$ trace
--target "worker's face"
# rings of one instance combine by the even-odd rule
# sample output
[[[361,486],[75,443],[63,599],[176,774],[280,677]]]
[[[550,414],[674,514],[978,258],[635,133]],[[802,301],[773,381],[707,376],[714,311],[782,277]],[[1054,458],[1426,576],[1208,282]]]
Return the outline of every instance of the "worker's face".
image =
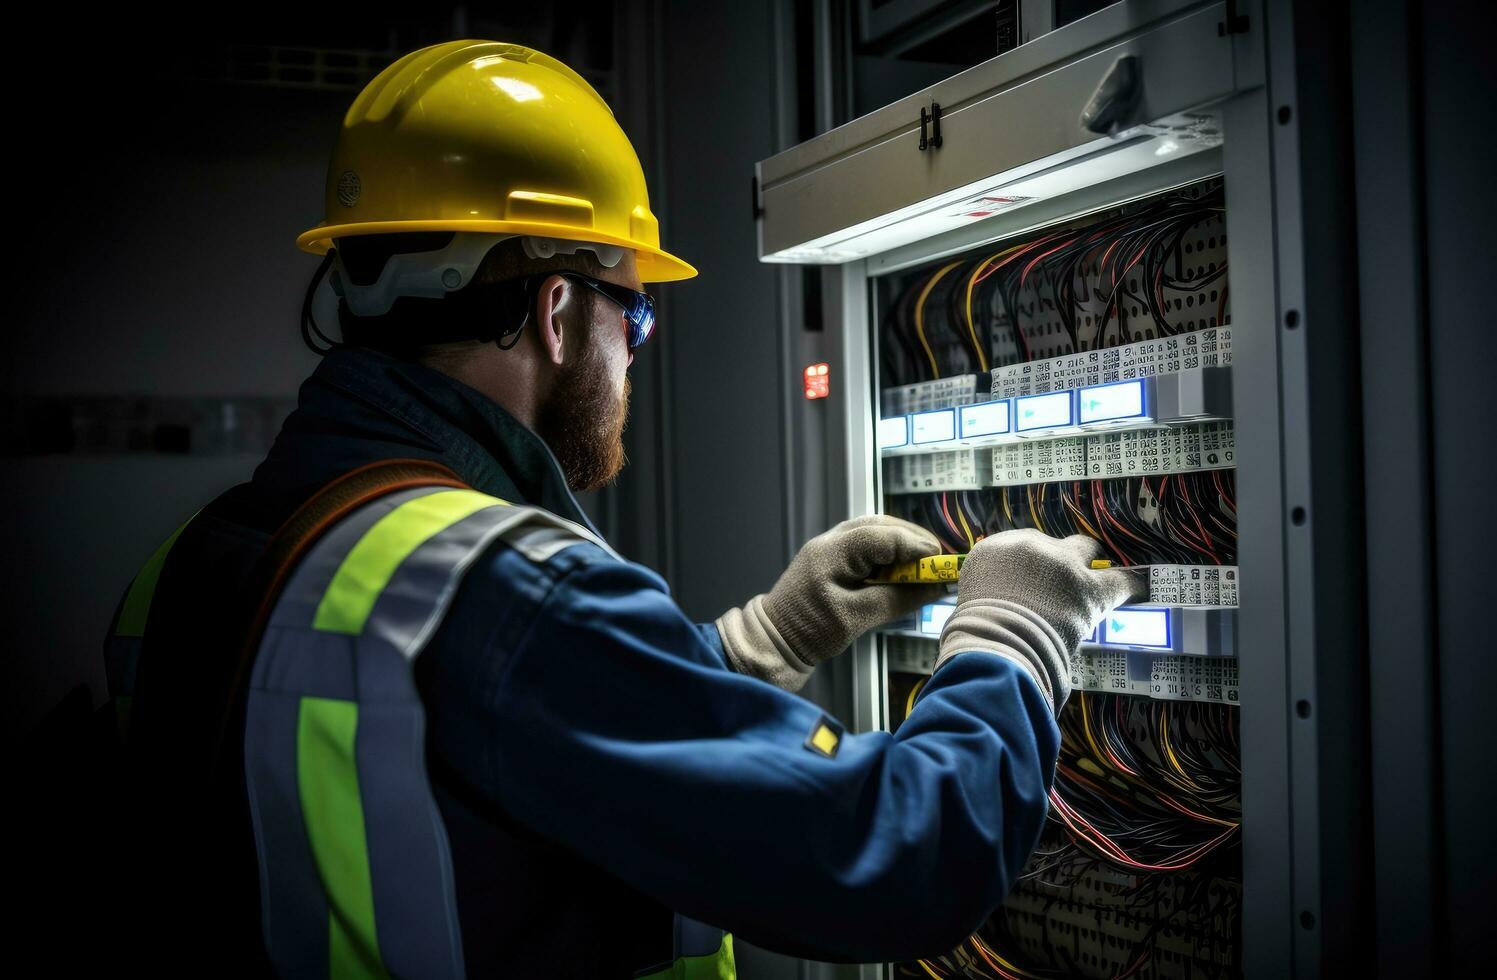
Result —
[[[627,334],[621,308],[615,303],[580,284],[566,283],[571,292],[567,305],[578,312],[569,318],[574,326],[563,339],[563,358],[547,395],[541,402],[537,415],[537,429],[557,458],[570,487],[575,491],[594,490],[612,481],[626,462],[622,437],[627,417],[630,388],[627,370],[634,357],[627,347]],[[597,277],[640,290],[632,254],[627,254],[621,263]]]

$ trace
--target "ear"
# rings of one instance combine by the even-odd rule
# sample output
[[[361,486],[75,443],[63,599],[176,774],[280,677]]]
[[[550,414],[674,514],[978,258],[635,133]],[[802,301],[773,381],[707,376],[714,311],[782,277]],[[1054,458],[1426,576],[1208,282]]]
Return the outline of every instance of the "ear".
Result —
[[[564,341],[564,327],[561,316],[569,304],[572,292],[569,283],[559,275],[551,275],[544,280],[539,288],[533,313],[536,321],[536,335],[548,360],[558,366],[563,363]]]

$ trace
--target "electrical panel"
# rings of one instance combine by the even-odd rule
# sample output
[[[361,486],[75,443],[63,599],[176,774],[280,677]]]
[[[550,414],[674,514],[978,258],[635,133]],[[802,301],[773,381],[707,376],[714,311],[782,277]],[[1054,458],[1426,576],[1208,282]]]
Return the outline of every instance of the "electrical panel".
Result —
[[[958,947],[915,962],[809,971],[825,977],[1158,978],[1313,975],[1323,970],[1321,921],[1343,915],[1322,893],[1332,866],[1321,859],[1339,810],[1318,808],[1333,786],[1339,808],[1355,789],[1327,770],[1311,695],[1320,668],[1314,592],[1336,566],[1306,543],[1312,423],[1299,316],[1281,297],[1294,281],[1303,228],[1284,219],[1295,199],[1293,115],[1266,92],[1262,15],[1234,17],[1232,4],[1141,0],[1110,6],[759,164],[756,201],[763,261],[824,265],[825,343],[813,350],[843,377],[812,446],[825,457],[830,520],[881,511],[929,528],[943,552],[889,573],[894,581],[947,583],[949,596],[860,640],[824,702],[858,729],[896,730],[920,699],[954,603],[963,556],[981,538],[1017,528],[1094,538],[1111,564],[1148,567],[1148,599],[1111,612],[1076,650],[1048,819],[1039,845],[1004,906]]]
[[[1073,663],[1074,695],[1060,717],[1063,745],[1043,840],[1003,910],[961,946],[938,958],[892,967],[895,976],[1016,977],[1216,977],[1238,973],[1241,899],[1238,709],[1235,447],[1231,392],[1233,349],[1224,192],[1219,177],[993,242],[871,281],[870,327],[878,354],[879,508],[930,528],[949,554],[910,571],[918,580],[950,580],[977,539],[1015,527],[1095,537],[1115,564],[1149,566],[1149,601],[1114,611],[1082,645]],[[949,601],[884,630],[881,639],[891,728],[912,709],[933,664]]]

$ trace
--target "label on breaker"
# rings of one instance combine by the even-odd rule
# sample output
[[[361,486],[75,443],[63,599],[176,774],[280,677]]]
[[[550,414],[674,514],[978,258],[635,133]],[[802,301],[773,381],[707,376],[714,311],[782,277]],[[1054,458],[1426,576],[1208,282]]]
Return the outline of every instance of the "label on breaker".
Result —
[[[1155,656],[1149,668],[1149,697],[1162,700],[1199,701],[1237,704],[1240,700],[1236,657]]]
[[[1055,358],[1051,376],[1055,390],[1093,386],[1100,383],[1101,373],[1101,351],[1086,351]]]
[[[980,376],[970,374],[884,389],[881,396],[883,416],[905,415],[928,410],[960,406],[977,400],[978,382]]]
[[[1233,364],[1232,347],[1232,328],[1228,326],[1221,326],[1198,332],[1200,338],[1199,345],[1202,367],[1229,367]]]
[[[1150,566],[1150,604],[1236,608],[1238,600],[1238,568],[1234,565],[1171,565],[1157,564]]]
[[[1158,357],[1163,341],[1147,340],[1124,346],[1120,350],[1119,380],[1125,381],[1151,377],[1158,373]]]
[[[1086,437],[1086,475],[1092,478],[1130,477],[1235,467],[1235,443],[1231,421],[1214,421],[1164,428],[1127,431]]]
[[[969,449],[920,455],[887,457],[884,461],[884,491],[891,494],[951,490],[978,489],[987,485],[991,470],[990,451],[978,449]]]
[[[992,370],[991,397],[996,398],[1006,398],[1035,393],[1032,381],[1035,362],[1021,362],[1013,364],[1001,366]]]
[[[1006,398],[1150,377],[1200,368],[1231,365],[1231,327],[1216,327],[1108,348],[1000,366],[991,370],[990,394],[994,398]],[[907,391],[938,383],[926,383],[890,389],[885,393]],[[907,412],[940,405],[922,405],[903,410]],[[886,404],[885,415],[893,413]]]
[[[1228,420],[1201,423],[1196,427],[1200,434],[1201,469],[1218,469],[1235,467],[1235,433],[1232,421]]]
[[[1133,695],[1163,700],[1192,701],[1232,704],[1240,703],[1237,659],[1233,657],[1202,657],[1116,652],[1082,648],[1073,659],[1072,678],[1073,688],[1092,692]]]
[[[1086,479],[1086,440],[1080,437],[1073,437],[1004,445],[992,449],[992,486],[1002,486]]]
[[[1073,659],[1072,687],[1076,689],[1097,692],[1147,695],[1147,690],[1134,690],[1128,675],[1127,654],[1120,652],[1081,650]]]

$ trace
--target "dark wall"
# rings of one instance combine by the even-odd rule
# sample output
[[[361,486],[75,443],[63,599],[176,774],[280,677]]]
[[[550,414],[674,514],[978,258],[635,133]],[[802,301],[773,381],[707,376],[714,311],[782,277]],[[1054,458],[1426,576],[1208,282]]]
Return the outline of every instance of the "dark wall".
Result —
[[[783,567],[780,420],[784,381],[779,363],[777,277],[773,268],[759,263],[749,195],[753,164],[776,151],[773,105],[773,26],[772,3],[708,4],[672,1],[664,5],[663,50],[665,233],[701,271],[700,277],[670,289],[668,374],[662,379],[670,424],[669,475],[674,514],[672,572],[677,599],[689,615],[705,620],[769,587]]]
[[[36,445],[38,425],[23,407],[42,399],[101,399],[103,414],[130,415],[145,400],[200,399],[199,411],[221,414],[225,397],[287,403],[316,360],[299,342],[296,323],[302,291],[315,260],[294,248],[295,235],[318,221],[323,175],[344,94],[196,84],[163,70],[136,87],[125,88],[107,73],[68,76],[45,102],[26,102],[20,130],[26,133],[19,226],[29,229],[19,272],[21,310],[9,323],[10,355],[3,360],[9,437],[0,468],[6,501],[5,543],[12,582],[0,595],[0,609],[15,645],[2,670],[5,732],[23,732],[71,687],[86,682],[97,703],[104,693],[99,644],[123,587],[156,545],[212,496],[249,475],[259,455],[251,452],[170,453],[113,449]],[[17,441],[27,438],[42,452],[17,453]],[[140,38],[148,67],[152,47]]]

